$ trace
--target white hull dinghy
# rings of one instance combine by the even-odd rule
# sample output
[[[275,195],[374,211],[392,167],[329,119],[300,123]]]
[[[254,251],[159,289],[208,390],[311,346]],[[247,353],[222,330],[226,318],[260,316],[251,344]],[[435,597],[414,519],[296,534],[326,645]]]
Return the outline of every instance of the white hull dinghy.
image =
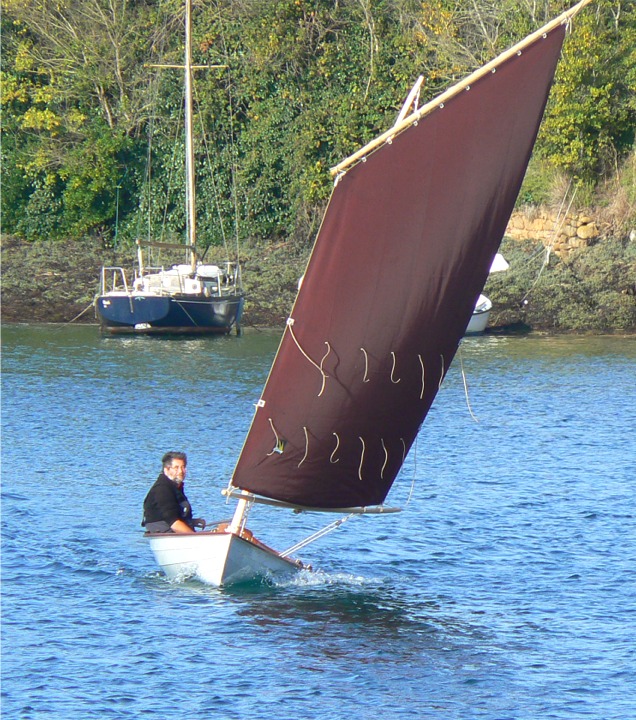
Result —
[[[487,326],[490,313],[492,306],[490,299],[482,294],[480,294],[474,310],[472,314],[466,330],[466,335],[471,335],[480,334],[484,332]]]
[[[247,535],[243,537],[239,534],[228,531],[216,531],[191,534],[161,533],[147,534],[151,549],[159,566],[170,580],[182,580],[190,577],[194,577],[204,583],[219,587],[251,581],[261,578],[265,580],[275,578],[292,576],[303,568],[302,564],[280,554]]]

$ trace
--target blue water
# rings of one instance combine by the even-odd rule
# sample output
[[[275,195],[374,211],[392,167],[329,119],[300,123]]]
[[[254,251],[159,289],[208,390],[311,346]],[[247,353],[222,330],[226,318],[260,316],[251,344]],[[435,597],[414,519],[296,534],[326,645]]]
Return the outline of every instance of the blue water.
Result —
[[[189,456],[188,494],[197,512],[214,521],[230,515],[219,492],[226,485],[277,344],[277,333],[248,332],[242,337],[195,339],[101,339],[93,327],[20,326],[3,328],[2,439],[2,718],[26,720],[125,719],[176,717],[297,720],[404,718],[515,720],[558,719],[632,720],[636,715],[636,337],[481,337],[465,341],[388,501],[406,507],[401,515],[357,518],[300,554],[318,570],[279,585],[217,590],[192,580],[170,584],[157,569],[139,527],[141,503],[167,449],[185,449]],[[263,539],[281,550],[332,519],[257,508],[250,525]]]

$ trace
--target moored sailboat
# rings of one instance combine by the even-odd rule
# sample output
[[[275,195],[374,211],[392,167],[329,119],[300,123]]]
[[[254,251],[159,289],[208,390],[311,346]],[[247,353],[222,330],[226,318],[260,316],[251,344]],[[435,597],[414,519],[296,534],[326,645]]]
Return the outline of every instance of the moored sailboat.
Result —
[[[95,309],[102,331],[107,334],[194,334],[229,333],[234,327],[238,332],[244,304],[239,261],[227,261],[221,266],[204,262],[197,243],[196,189],[193,132],[193,109],[192,86],[193,76],[191,18],[192,1],[186,0],[185,23],[185,55],[183,68],[185,72],[185,150],[187,242],[183,244],[137,240],[137,266],[130,276],[123,267],[102,267],[100,289],[95,299]],[[184,252],[189,261],[169,266],[147,266],[144,253],[147,248]]]
[[[268,576],[273,555],[288,564],[277,566],[275,573],[293,573],[301,566],[290,559],[301,547],[340,523],[342,519],[280,554],[258,544],[246,529],[247,512],[254,504],[263,503],[299,512],[315,511],[351,514],[387,513],[397,511],[384,503],[451,364],[493,262],[515,202],[537,135],[567,29],[572,17],[591,0],[584,0],[423,107],[412,109],[413,92],[395,126],[333,169],[334,190],[277,353],[225,496],[239,500],[232,521],[212,532],[188,536],[203,546],[211,535],[225,536],[225,545],[215,541],[219,555],[198,562],[184,556],[181,568],[217,585],[232,583],[236,570],[223,574],[234,546],[249,542],[251,555],[240,578]],[[167,565],[158,549],[177,546],[177,537],[152,535],[150,540],[158,562],[173,578],[179,570],[178,552]],[[218,569],[212,581],[204,567],[206,562]],[[386,269],[400,282],[386,284]]]

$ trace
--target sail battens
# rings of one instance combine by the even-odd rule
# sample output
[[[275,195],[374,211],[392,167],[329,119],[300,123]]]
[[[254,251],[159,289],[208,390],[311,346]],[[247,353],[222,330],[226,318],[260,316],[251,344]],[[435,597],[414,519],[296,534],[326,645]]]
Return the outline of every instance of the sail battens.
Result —
[[[256,412],[230,484],[234,487],[296,507],[336,509],[382,505],[443,382],[493,262],[515,202],[540,125],[567,27],[558,25],[500,57],[458,87],[415,111],[349,162],[341,167],[325,214],[293,310],[262,394],[268,414]],[[277,438],[285,438],[284,451],[271,453],[273,427]],[[386,285],[387,267],[395,281]],[[323,382],[317,388],[317,369]],[[391,147],[383,142],[391,135]]]

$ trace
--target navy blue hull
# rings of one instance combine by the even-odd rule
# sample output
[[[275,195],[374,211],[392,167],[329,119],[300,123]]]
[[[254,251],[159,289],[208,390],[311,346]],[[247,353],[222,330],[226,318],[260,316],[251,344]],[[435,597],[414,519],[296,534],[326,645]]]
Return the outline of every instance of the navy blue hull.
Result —
[[[95,304],[96,312],[103,332],[109,334],[143,334],[178,333],[187,334],[228,333],[240,323],[244,302],[243,295],[230,295],[223,297],[202,298],[185,295],[169,296],[135,295],[102,295],[97,298]]]

